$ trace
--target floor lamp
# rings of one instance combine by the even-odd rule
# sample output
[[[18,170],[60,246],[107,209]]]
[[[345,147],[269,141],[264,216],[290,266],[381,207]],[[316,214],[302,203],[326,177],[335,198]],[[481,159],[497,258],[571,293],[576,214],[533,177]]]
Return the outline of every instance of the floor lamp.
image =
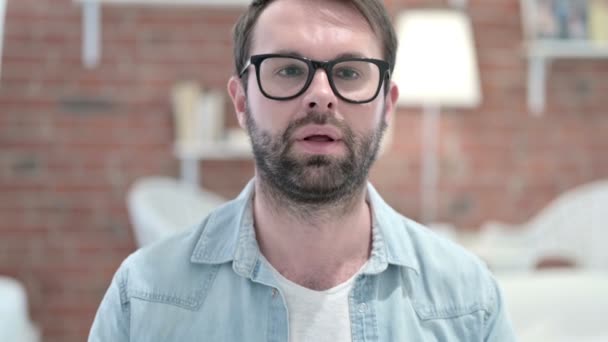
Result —
[[[422,210],[421,221],[427,224],[437,220],[439,171],[438,142],[440,131],[440,108],[445,107],[468,108],[477,106],[481,101],[481,92],[479,82],[479,74],[470,19],[463,10],[441,9],[406,10],[396,18],[396,26],[399,42],[399,49],[394,77],[400,91],[399,106],[422,106],[423,110],[421,129],[422,162],[420,202]]]

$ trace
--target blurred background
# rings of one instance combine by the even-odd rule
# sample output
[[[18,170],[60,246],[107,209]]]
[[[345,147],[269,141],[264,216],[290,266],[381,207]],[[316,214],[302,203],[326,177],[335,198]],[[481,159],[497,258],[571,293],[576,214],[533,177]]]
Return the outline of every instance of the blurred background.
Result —
[[[1,62],[0,83],[0,341],[84,341],[105,290],[121,261],[138,247],[170,232],[160,232],[201,220],[205,211],[238,194],[254,172],[246,137],[239,130],[224,87],[233,72],[231,27],[248,1],[162,0],[1,0],[0,5]],[[608,4],[602,0],[469,0],[385,0],[402,41],[395,78],[405,90],[382,154],[370,174],[373,183],[391,206],[408,217],[419,220],[483,257],[505,289],[522,340],[607,341],[608,332],[601,321],[608,313],[608,258],[605,246],[608,241]],[[569,312],[585,322],[562,317],[532,325],[533,319],[543,316],[541,293],[549,310]],[[556,297],[592,295],[572,301],[572,308],[555,310]],[[411,70],[423,70],[417,80]]]

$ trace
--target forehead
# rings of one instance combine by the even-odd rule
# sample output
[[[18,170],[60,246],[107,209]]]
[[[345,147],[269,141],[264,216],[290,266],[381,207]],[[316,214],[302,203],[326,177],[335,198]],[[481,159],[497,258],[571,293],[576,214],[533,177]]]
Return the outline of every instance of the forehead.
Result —
[[[310,58],[328,60],[347,54],[373,58],[382,58],[381,42],[361,13],[349,3],[331,0],[276,0],[269,5],[259,17],[254,29],[251,50],[251,54],[272,53],[284,51],[292,51]]]

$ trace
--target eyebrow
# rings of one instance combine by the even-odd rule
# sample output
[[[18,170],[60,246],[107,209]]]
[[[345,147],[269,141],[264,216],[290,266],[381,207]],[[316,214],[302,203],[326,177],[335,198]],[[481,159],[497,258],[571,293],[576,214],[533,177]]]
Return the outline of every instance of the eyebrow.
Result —
[[[334,57],[332,60],[344,58],[370,58],[368,57],[367,57],[362,54],[354,52],[345,52],[347,53],[342,53]],[[285,49],[283,50],[279,50],[274,53],[281,54],[290,55],[292,56],[310,59],[312,59],[306,56],[305,56],[298,52],[294,50],[289,50]]]

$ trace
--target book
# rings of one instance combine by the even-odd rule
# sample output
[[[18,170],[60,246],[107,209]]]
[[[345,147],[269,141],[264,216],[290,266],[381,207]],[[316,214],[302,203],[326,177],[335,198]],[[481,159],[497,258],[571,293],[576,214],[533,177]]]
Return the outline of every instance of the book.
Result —
[[[536,16],[534,24],[537,38],[542,39],[586,39],[588,36],[588,7],[587,0],[536,0]]]
[[[604,45],[608,45],[608,0],[589,0],[588,8],[589,18],[589,24],[588,28],[589,32],[589,39],[595,44]]]
[[[552,39],[558,37],[558,29],[556,17],[555,17],[553,8],[554,8],[553,0],[537,0],[536,5],[536,17],[534,18],[535,32],[536,38],[543,39]]]

